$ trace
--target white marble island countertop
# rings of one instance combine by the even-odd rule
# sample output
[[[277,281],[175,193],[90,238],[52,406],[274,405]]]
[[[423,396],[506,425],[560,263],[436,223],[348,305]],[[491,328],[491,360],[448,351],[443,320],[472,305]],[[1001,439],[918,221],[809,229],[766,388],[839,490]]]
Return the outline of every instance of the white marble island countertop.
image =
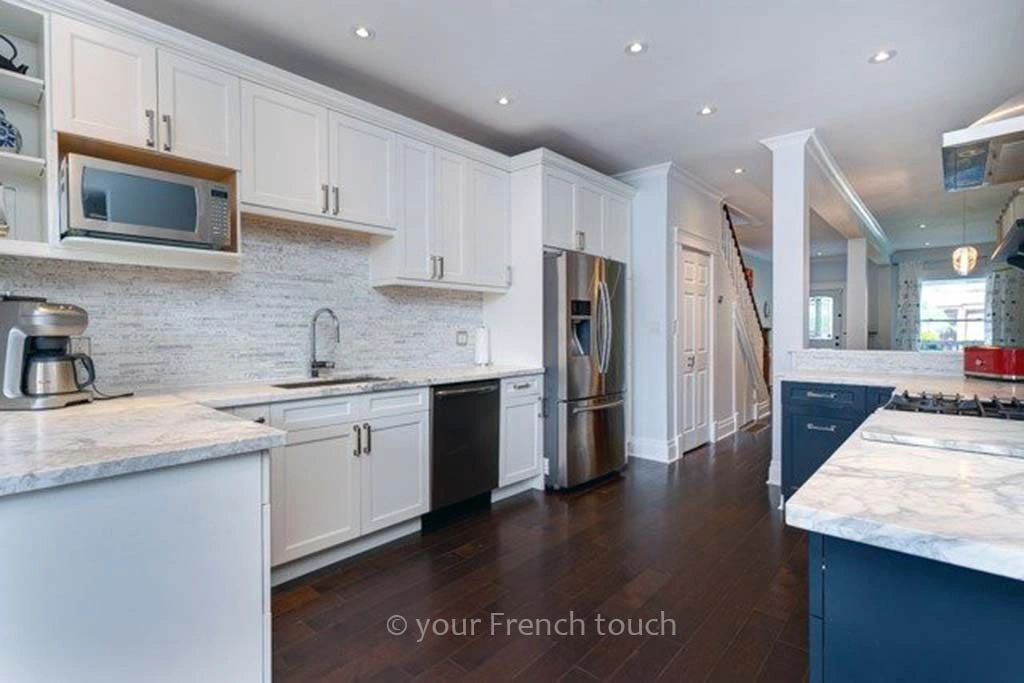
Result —
[[[914,446],[863,440],[861,430],[870,430],[883,413],[876,413],[866,421],[786,503],[786,523],[798,528],[1024,581],[1024,459],[952,450],[936,446]],[[943,416],[900,413],[911,427],[914,420],[926,416],[929,428],[936,429],[935,419]],[[956,429],[958,417],[950,416],[943,429]]]
[[[285,433],[170,395],[132,397],[44,411],[16,411],[0,413],[0,497],[20,493],[268,449],[284,443]]]

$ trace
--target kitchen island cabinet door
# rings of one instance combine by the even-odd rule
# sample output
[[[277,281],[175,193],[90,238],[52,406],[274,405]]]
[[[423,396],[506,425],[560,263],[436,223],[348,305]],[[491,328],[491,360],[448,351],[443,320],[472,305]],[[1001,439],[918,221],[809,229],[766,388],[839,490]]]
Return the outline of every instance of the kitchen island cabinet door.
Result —
[[[373,419],[363,425],[363,454],[361,460],[362,496],[362,533],[370,533],[419,516],[430,510],[429,493],[429,412],[424,411],[397,416]]]
[[[360,454],[356,455],[357,441],[354,422],[290,432],[287,445],[271,450],[271,512],[272,564],[276,566],[353,539],[360,535]]]

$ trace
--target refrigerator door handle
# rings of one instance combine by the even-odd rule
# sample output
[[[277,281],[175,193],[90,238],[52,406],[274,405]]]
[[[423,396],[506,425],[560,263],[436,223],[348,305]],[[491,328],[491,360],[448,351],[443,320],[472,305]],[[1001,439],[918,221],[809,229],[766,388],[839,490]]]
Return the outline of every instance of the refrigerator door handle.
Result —
[[[575,407],[572,410],[574,415],[582,413],[599,411],[617,407],[623,405],[625,399],[621,399],[593,406]]]
[[[604,326],[603,341],[604,351],[602,365],[602,373],[607,373],[609,368],[612,349],[612,343],[614,323],[610,301],[610,294],[606,282],[602,280],[600,285],[602,294],[601,301],[604,311],[602,317],[602,321]]]

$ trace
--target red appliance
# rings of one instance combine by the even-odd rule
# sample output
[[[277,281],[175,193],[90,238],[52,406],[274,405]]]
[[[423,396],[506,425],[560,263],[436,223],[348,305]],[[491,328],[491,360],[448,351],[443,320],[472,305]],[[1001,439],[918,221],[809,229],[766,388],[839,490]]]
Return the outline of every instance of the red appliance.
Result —
[[[1024,381],[1024,347],[971,346],[964,349],[964,374],[970,376],[1008,381]]]

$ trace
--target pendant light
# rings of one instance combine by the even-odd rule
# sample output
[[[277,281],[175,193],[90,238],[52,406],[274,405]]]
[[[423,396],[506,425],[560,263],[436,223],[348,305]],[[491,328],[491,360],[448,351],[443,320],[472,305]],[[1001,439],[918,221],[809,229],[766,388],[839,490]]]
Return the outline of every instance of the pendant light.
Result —
[[[966,195],[964,195],[962,205],[963,244],[954,251],[952,255],[952,263],[954,271],[961,276],[965,276],[971,273],[977,265],[978,252],[976,248],[966,244]]]

